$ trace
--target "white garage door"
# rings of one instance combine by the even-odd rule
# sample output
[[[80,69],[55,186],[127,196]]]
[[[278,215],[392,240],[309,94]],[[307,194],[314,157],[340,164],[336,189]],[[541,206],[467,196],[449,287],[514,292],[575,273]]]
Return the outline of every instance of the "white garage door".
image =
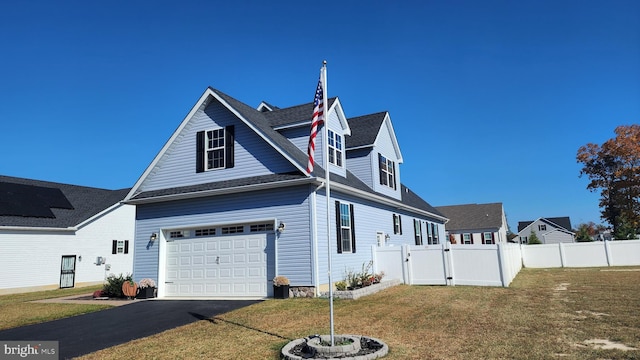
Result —
[[[165,293],[166,297],[267,297],[267,277],[266,234],[228,236],[182,239],[167,242]]]

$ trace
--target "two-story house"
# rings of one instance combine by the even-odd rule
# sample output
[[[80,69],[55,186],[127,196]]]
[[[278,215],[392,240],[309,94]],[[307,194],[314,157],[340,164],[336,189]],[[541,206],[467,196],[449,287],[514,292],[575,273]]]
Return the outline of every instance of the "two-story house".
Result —
[[[522,221],[518,223],[518,236],[521,242],[519,243],[528,244],[532,233],[535,232],[537,237],[542,244],[567,243],[575,242],[575,234],[572,229],[571,223],[569,217],[555,217],[553,218],[539,218],[534,221]]]
[[[446,225],[446,231],[448,236],[448,240],[452,243],[463,244],[494,244],[498,242],[506,242],[508,226],[503,206],[503,203],[499,203],[476,204],[470,204],[443,206],[436,207],[436,209],[446,216],[449,220]]]
[[[308,146],[313,104],[279,108],[264,102],[255,109],[213,88],[208,87],[127,195],[126,202],[137,206],[134,264],[134,279],[151,278],[158,280],[158,297],[261,298],[272,296],[272,278],[277,275],[289,277],[292,287],[304,290],[313,296],[329,287],[328,265],[329,251],[332,259],[332,282],[341,280],[347,270],[358,270],[372,259],[372,247],[397,244],[426,244],[428,232],[435,238],[443,240],[446,217],[401,183],[400,165],[403,160],[389,114],[385,112],[348,119],[338,98],[328,99],[325,104],[328,140],[319,130],[315,150],[315,168],[311,176],[306,173]],[[326,170],[330,173],[330,198],[327,202]],[[328,158],[324,158],[322,149],[328,142]]]

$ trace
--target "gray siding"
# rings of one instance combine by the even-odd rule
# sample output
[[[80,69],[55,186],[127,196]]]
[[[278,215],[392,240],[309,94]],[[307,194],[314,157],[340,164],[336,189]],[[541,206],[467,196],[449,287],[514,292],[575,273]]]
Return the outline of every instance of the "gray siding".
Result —
[[[293,286],[312,285],[312,257],[309,232],[309,224],[308,185],[294,188],[226,195],[210,198],[204,198],[143,205],[138,206],[136,229],[134,276],[136,280],[147,277],[158,279],[158,268],[159,254],[157,241],[148,247],[150,234],[164,230],[224,224],[239,224],[258,220],[275,219],[286,224],[286,230],[277,236],[279,274],[289,277]],[[269,258],[269,281],[275,274],[275,259]]]
[[[373,182],[374,177],[373,173],[373,169],[371,167],[371,161],[370,156],[371,152],[371,148],[363,148],[365,149],[349,150],[347,158],[347,166],[350,171],[371,188],[374,189]]]
[[[362,266],[372,260],[371,246],[377,244],[376,232],[382,232],[391,236],[389,245],[414,244],[413,219],[419,219],[424,222],[433,222],[438,224],[440,242],[444,242],[444,226],[442,222],[404,212],[399,213],[402,217],[403,235],[393,235],[393,214],[398,212],[390,207],[383,207],[373,202],[336,192],[332,192],[330,204],[330,216],[331,228],[330,239],[332,262],[332,278],[334,282],[344,279],[346,271],[352,270],[357,272],[361,270]],[[334,203],[336,200],[354,205],[354,217],[356,237],[356,253],[337,253],[337,245]],[[318,234],[318,263],[319,283],[324,284],[328,283],[328,265],[326,223],[326,195],[322,189],[317,196]],[[425,240],[426,238],[426,230],[422,230]]]
[[[144,181],[139,190],[146,191],[233,179],[254,176],[288,172],[296,170],[294,166],[233,114],[218,102],[214,101],[204,109],[199,109],[161,158],[149,175]],[[235,144],[234,149],[235,167],[228,169],[213,170],[200,173],[196,173],[196,132],[203,131],[222,127],[230,125],[235,125]]]

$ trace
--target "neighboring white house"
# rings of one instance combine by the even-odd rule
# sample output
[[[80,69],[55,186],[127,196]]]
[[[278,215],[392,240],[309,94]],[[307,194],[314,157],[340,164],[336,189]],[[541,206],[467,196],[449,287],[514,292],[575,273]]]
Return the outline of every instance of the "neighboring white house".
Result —
[[[15,293],[101,284],[108,274],[132,273],[133,253],[133,241],[135,222],[135,206],[120,204],[130,189],[108,190],[4,176],[0,176],[0,262],[2,269],[0,280],[0,294]]]
[[[570,219],[569,217],[556,217],[554,218],[539,218],[534,221],[529,221],[519,222],[518,227],[518,238],[520,243],[527,244],[531,235],[532,231],[535,231],[537,237],[543,244],[564,243],[570,243],[575,242],[575,233],[572,231]]]
[[[450,206],[439,206],[435,208],[450,220],[444,225],[450,242],[458,244],[493,244],[507,241],[507,233],[508,227],[506,217],[502,203],[452,205]]]

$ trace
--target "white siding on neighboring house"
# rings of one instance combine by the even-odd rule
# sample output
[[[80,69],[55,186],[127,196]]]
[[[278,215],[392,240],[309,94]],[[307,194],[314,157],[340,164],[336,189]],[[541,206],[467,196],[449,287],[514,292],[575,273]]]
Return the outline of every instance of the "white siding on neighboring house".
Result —
[[[0,279],[0,293],[8,293],[59,288],[62,256],[76,255],[75,285],[101,284],[109,273],[122,274],[132,273],[135,218],[135,205],[118,205],[113,210],[85,224],[76,231],[8,230],[0,230],[0,264],[2,264],[2,275]],[[129,254],[112,254],[112,240],[129,240]],[[105,265],[96,265],[96,259],[99,256],[106,258]],[[108,273],[105,268],[106,263],[112,267]]]

